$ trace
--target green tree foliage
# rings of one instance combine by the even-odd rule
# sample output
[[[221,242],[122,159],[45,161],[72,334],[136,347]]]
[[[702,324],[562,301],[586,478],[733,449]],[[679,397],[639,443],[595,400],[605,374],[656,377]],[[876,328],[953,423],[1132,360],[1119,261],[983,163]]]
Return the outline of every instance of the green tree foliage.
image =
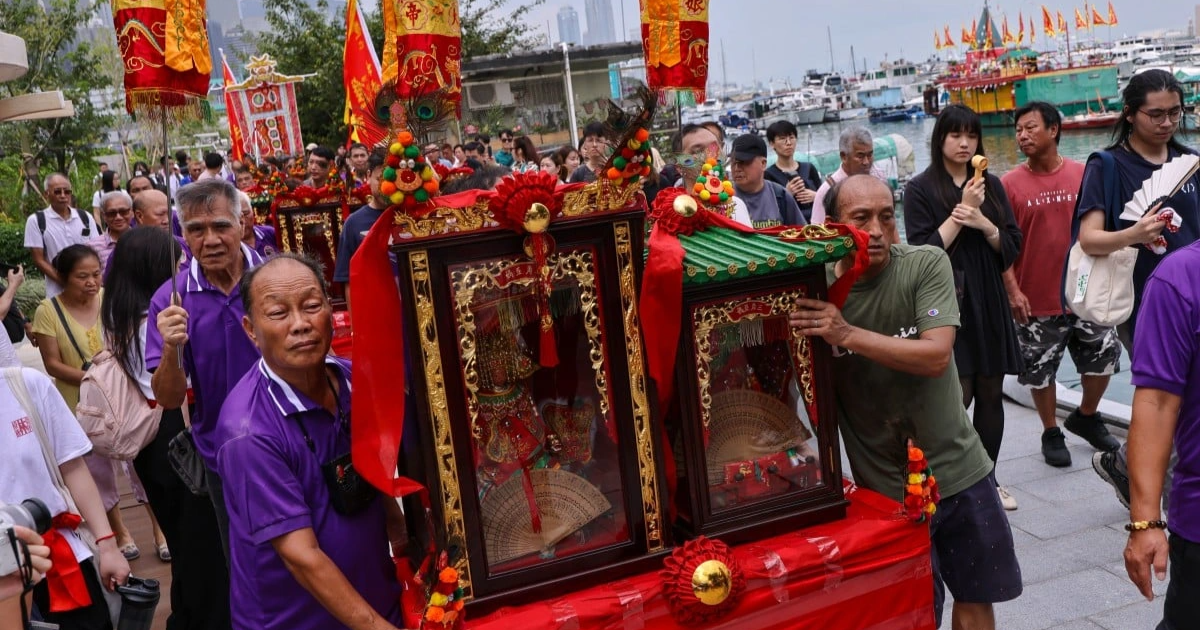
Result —
[[[546,0],[523,0],[514,3],[508,0],[459,0],[460,19],[462,27],[463,60],[493,54],[501,54],[530,49],[543,41],[538,31],[539,25],[529,23],[528,15],[533,9],[543,4]]]
[[[334,146],[345,142],[347,131],[343,118],[345,100],[342,57],[345,35],[345,15],[329,11],[327,0],[319,0],[316,9],[306,3],[287,0],[263,0],[267,20],[271,27],[258,44],[260,53],[269,53],[278,63],[278,70],[285,74],[316,74],[297,87],[299,114],[305,142]],[[522,50],[538,44],[537,26],[527,23],[528,13],[546,0],[459,0],[464,58]],[[378,55],[383,52],[383,30],[381,9],[366,12],[368,27]]]
[[[91,147],[103,139],[103,131],[109,126],[110,116],[92,103],[88,92],[110,87],[112,83],[101,70],[101,56],[90,42],[79,40],[79,30],[96,14],[96,5],[89,0],[7,0],[0,2],[0,23],[6,32],[25,39],[30,70],[21,78],[0,84],[0,98],[41,91],[61,90],[74,103],[75,117],[0,124],[0,147],[8,154],[31,154],[50,169],[66,172],[77,158],[88,153]]]
[[[307,3],[288,0],[264,0],[266,18],[271,28],[262,37],[258,45],[259,52],[269,54],[278,62],[277,70],[282,74],[295,75],[316,73],[296,87],[299,116],[304,142],[332,146],[342,144],[346,137],[346,127],[343,121],[345,99],[342,54],[345,38],[345,15],[330,11],[327,0],[319,0],[315,8]]]

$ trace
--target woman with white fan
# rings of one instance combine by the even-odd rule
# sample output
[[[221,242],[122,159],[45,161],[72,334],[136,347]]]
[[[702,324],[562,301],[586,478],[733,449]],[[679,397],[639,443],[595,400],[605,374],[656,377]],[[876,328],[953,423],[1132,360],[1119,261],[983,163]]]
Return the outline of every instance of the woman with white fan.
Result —
[[[908,242],[913,245],[931,245],[944,249],[951,260],[961,311],[961,324],[955,339],[955,362],[959,374],[965,407],[974,404],[972,423],[993,463],[997,461],[1004,430],[1002,382],[1006,374],[1019,374],[1024,365],[1001,274],[1017,259],[1023,239],[999,178],[986,172],[980,117],[963,105],[950,105],[940,113],[931,137],[931,165],[907,184],[905,192],[904,217]],[[1016,499],[999,486],[1000,499],[1007,510],[1017,509]]]
[[[1106,172],[1099,152],[1087,161],[1076,212],[1079,228],[1078,242],[1083,252],[1094,257],[1105,256],[1129,247],[1137,248],[1137,260],[1133,271],[1134,303],[1132,314],[1117,329],[1127,352],[1132,349],[1136,316],[1146,279],[1165,255],[1200,238],[1200,196],[1196,171],[1196,152],[1182,144],[1175,136],[1183,116],[1183,91],[1180,83],[1167,71],[1155,69],[1136,74],[1123,91],[1124,109],[1115,134],[1117,141],[1103,152],[1111,156],[1115,170],[1116,206],[1106,208],[1105,189]]]
[[[1080,249],[1093,258],[1134,251],[1136,258],[1132,272],[1133,304],[1127,319],[1117,326],[1119,337],[1127,352],[1132,356],[1136,320],[1147,279],[1166,255],[1200,239],[1200,178],[1196,175],[1197,153],[1175,138],[1183,115],[1183,87],[1172,74],[1158,69],[1137,73],[1123,91],[1124,110],[1116,132],[1116,143],[1088,159],[1076,211]],[[1093,469],[1114,488],[1121,502],[1128,507],[1129,497],[1126,444],[1117,453],[1097,453],[1093,458]],[[1115,182],[1115,203],[1106,204],[1106,181]],[[1162,506],[1167,507],[1173,458],[1163,490]],[[1113,173],[1106,173],[1105,164],[1111,160]]]

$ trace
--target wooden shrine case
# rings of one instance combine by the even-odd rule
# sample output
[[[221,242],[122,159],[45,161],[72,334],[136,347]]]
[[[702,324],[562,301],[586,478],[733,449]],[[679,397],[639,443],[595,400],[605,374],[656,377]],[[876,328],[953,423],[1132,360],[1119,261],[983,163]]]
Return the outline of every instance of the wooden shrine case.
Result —
[[[333,282],[333,276],[343,223],[343,214],[345,194],[337,191],[321,192],[308,189],[300,189],[292,193],[286,193],[277,197],[273,203],[274,217],[279,245],[284,252],[302,252],[318,261],[322,267],[327,285],[335,302],[344,301],[344,293],[341,283]]]
[[[825,264],[853,252],[853,240],[846,235],[791,242],[760,234],[744,234],[721,227],[678,238],[685,249],[680,345],[676,361],[676,395],[678,411],[667,418],[679,474],[677,500],[681,536],[709,535],[733,544],[844,517],[845,509],[830,364],[830,347],[820,338],[808,338],[788,325],[788,315],[798,297],[827,298]],[[819,227],[809,227],[803,234],[815,237],[830,234]]]
[[[649,568],[667,544],[660,499],[665,483],[659,465],[658,427],[652,413],[636,299],[643,261],[644,200],[635,186],[622,190],[602,181],[566,194],[562,214],[547,230],[555,244],[547,265],[553,289],[547,302],[554,321],[558,366],[540,366],[540,319],[535,296],[538,273],[524,236],[494,226],[484,197],[461,208],[438,208],[418,219],[398,214],[394,237],[416,415],[406,426],[419,427],[419,449],[405,436],[405,473],[429,487],[437,545],[466,551],[457,565],[473,614],[558,594]]]

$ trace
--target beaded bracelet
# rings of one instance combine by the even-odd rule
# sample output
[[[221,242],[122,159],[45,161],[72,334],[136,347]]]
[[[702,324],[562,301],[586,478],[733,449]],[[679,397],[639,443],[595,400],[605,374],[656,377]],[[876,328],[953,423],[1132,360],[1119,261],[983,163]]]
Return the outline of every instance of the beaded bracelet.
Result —
[[[1150,521],[1138,521],[1127,523],[1124,527],[1126,531],[1131,532],[1140,531],[1154,528],[1155,529],[1167,529],[1167,522],[1163,520],[1152,520]]]

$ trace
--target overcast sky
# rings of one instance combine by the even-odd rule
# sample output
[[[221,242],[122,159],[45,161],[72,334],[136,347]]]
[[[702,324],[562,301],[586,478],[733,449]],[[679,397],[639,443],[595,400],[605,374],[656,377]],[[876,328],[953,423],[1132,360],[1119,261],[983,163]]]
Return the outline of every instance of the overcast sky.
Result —
[[[764,83],[770,78],[799,80],[810,67],[826,71],[830,68],[830,53],[826,27],[832,33],[834,62],[839,71],[850,72],[850,46],[861,72],[864,56],[870,67],[876,67],[883,58],[922,60],[933,52],[933,33],[948,24],[956,39],[963,27],[979,17],[984,3],[938,0],[710,0],[710,77],[721,80],[720,42],[724,44],[727,71],[730,81],[748,83],[753,73]],[[1112,39],[1149,30],[1172,29],[1186,31],[1194,18],[1196,3],[1179,0],[1115,0],[1113,4],[1120,24],[1111,28]],[[1041,30],[1041,3],[1021,0],[988,3],[997,15],[1007,14],[1015,36],[1018,10],[1027,18],[1032,15],[1039,30],[1035,45],[1041,50],[1049,47]],[[543,33],[548,27],[554,41],[558,41],[556,14],[563,5],[575,6],[581,20],[581,31],[587,31],[584,0],[550,0],[534,11],[532,19]],[[617,33],[625,33],[639,25],[638,0],[612,0]],[[1046,2],[1048,9],[1061,11],[1072,26],[1072,43],[1075,39],[1073,11],[1084,3]],[[1108,40],[1109,27],[1095,27],[1100,40]],[[1097,5],[1102,16],[1108,14],[1106,1]],[[624,8],[625,30],[621,25],[621,4]]]

